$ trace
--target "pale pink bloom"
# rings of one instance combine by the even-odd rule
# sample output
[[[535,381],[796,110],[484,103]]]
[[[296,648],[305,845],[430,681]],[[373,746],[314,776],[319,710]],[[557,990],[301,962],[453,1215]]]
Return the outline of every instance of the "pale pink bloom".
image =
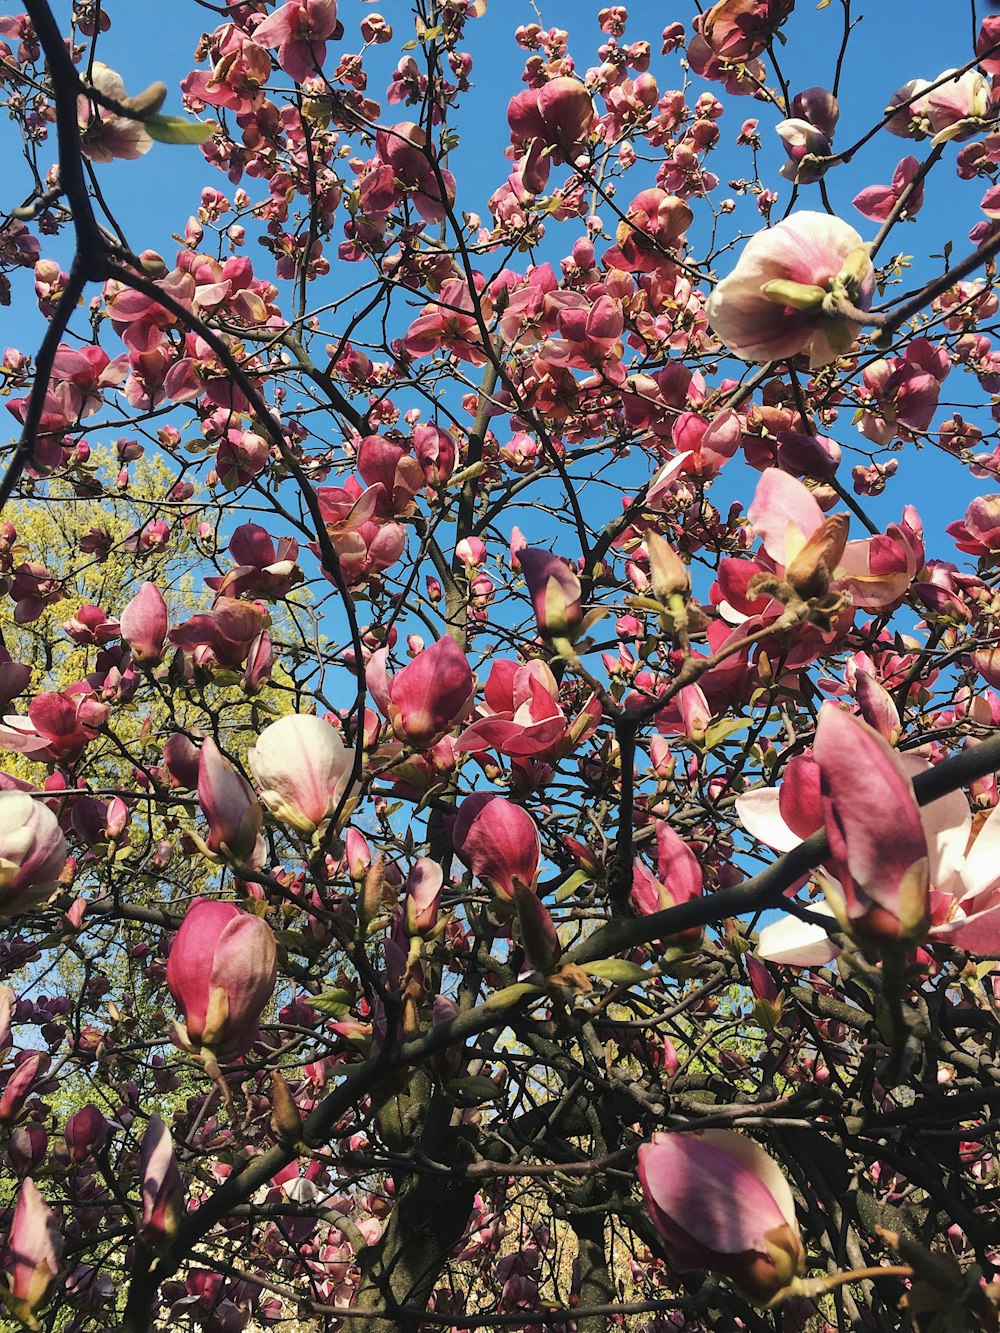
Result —
[[[157,1246],[173,1238],[180,1224],[184,1207],[183,1186],[169,1129],[158,1114],[151,1115],[141,1141],[139,1169],[142,1210],[140,1235],[148,1245]]]
[[[159,589],[154,583],[146,582],[124,609],[120,618],[120,630],[122,639],[128,644],[135,662],[140,665],[153,665],[161,661],[169,625],[166,603]]]
[[[9,1255],[8,1274],[10,1293],[26,1317],[23,1322],[30,1327],[40,1327],[34,1320],[35,1314],[45,1305],[59,1271],[63,1245],[56,1218],[32,1180],[28,1178],[23,1181],[18,1197],[8,1238]]]
[[[437,923],[444,880],[442,867],[439,863],[427,857],[419,857],[408,875],[406,885],[405,925],[408,936],[428,936],[433,932]]]
[[[336,0],[288,0],[253,30],[253,39],[256,44],[266,47],[276,47],[279,66],[295,81],[301,83],[317,75],[325,61],[327,39],[337,34],[338,25]]]
[[[991,108],[991,92],[989,80],[978,69],[971,69],[935,87],[923,80],[912,80],[897,91],[890,100],[889,109],[901,107],[887,122],[886,129],[901,137],[921,139],[933,134],[932,145],[937,146],[953,139],[960,142],[968,139],[982,130]],[[953,70],[946,70],[932,82],[937,83]],[[903,106],[910,98],[909,105]]]
[[[566,560],[542,549],[523,547],[517,553],[517,559],[524,574],[539,630],[544,637],[575,638],[583,623],[584,615],[581,604],[582,590],[578,577]]]
[[[141,121],[119,115],[90,101],[84,94],[77,99],[77,114],[81,137],[81,152],[91,160],[100,163],[107,163],[116,158],[134,160],[146,154],[152,146],[153,141]],[[100,61],[94,61],[91,68],[91,84],[99,92],[120,104],[125,104],[129,99],[121,76]]]
[[[874,294],[874,272],[861,236],[844,221],[823,213],[800,212],[750,238],[733,272],[715,287],[705,309],[713,331],[733,354],[745,360],[763,362],[786,359],[808,351],[812,368],[822,367],[848,352],[862,326],[837,314],[837,297],[844,294],[858,309],[867,310]]]
[[[354,751],[347,747],[336,728],[316,715],[291,714],[267,726],[248,753],[247,762],[260,791],[262,801],[276,818],[309,835],[324,827],[335,812],[346,808],[345,795],[349,787],[354,765]]]
[[[67,845],[55,814],[44,804],[22,791],[1,791],[0,796],[0,923],[47,901],[54,893],[67,860]]]
[[[748,1138],[729,1130],[706,1130],[699,1133],[657,1133],[638,1149],[638,1172],[650,1218],[663,1242],[665,1255],[671,1268],[682,1271],[700,1270],[721,1273],[747,1298],[764,1306],[788,1286],[804,1269],[805,1253],[799,1234],[791,1189],[775,1161]]]
[[[408,665],[390,677],[386,670],[387,649],[382,649],[373,655],[366,669],[366,683],[379,709],[388,719],[398,739],[418,749],[430,746],[468,717],[475,689],[475,680],[465,654],[448,635],[418,653]]]
[[[191,904],[173,942],[167,964],[167,984],[185,1019],[178,1033],[186,1044],[196,1048],[206,1047],[225,1057],[242,1054],[256,1038],[260,1016],[273,993],[276,976],[276,943],[271,929],[263,919],[242,911],[234,904],[199,897]]]

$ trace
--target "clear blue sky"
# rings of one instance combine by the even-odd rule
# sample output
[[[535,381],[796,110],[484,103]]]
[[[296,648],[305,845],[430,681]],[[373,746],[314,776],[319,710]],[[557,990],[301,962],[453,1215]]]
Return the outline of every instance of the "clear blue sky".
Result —
[[[596,61],[598,3],[574,3],[570,0],[493,0],[485,19],[469,23],[467,47],[475,57],[474,82],[456,122],[465,137],[450,162],[459,183],[458,208],[486,214],[486,199],[508,171],[502,152],[509,140],[505,114],[507,99],[519,89],[524,55],[512,38],[516,25],[533,21],[568,28],[579,71]],[[946,68],[963,63],[972,56],[973,7],[958,0],[853,0],[852,10],[862,15],[848,53],[840,95],[842,113],[835,146],[846,146],[874,123],[894,90],[911,77],[933,78]],[[139,162],[116,162],[99,169],[102,188],[136,250],[152,246],[171,260],[176,246],[170,234],[181,231],[205,183],[229,190],[227,178],[205,166],[197,149],[157,146]],[[162,78],[172,90],[165,110],[180,111],[177,81],[193,67],[192,52],[202,30],[214,26],[217,16],[188,0],[111,0],[112,28],[101,40],[100,57],[121,73],[131,91]],[[917,223],[898,228],[886,252],[903,249],[919,256],[940,255],[947,240],[954,241],[956,258],[966,252],[968,229],[978,218],[985,181],[960,182],[953,171],[957,146],[951,144],[928,190],[928,201]],[[958,463],[927,453],[918,461],[902,461],[899,478],[871,508],[881,522],[897,516],[905,500],[918,500],[930,533],[938,532],[984,484],[969,478]],[[842,29],[842,0],[817,11],[813,0],[799,0],[780,56],[793,92],[816,83],[830,86]],[[723,96],[728,109],[720,124],[723,147],[707,164],[724,179],[749,173],[749,156],[733,144],[744,116],[759,116],[764,142],[765,178],[783,193],[775,215],[779,217],[791,187],[776,175],[782,154],[773,130],[779,114],[765,104]],[[922,159],[928,147],[880,135],[849,166],[830,173],[826,183],[835,209],[869,238],[876,229],[852,209],[850,200],[866,184],[888,181],[894,164],[909,151]],[[668,20],[690,21],[695,5],[644,0],[631,5],[626,40],[649,39],[655,53],[652,66],[663,92],[683,78],[676,56],[663,60],[658,56],[660,31]],[[13,309],[0,311],[0,341],[30,350],[40,331],[28,274],[21,274]],[[375,5],[396,28],[397,36],[372,65],[371,93],[382,100],[391,64],[409,22],[409,5],[400,0]],[[342,0],[340,14],[348,31],[342,49],[358,50],[358,23],[373,7],[356,0]],[[582,226],[569,223],[553,227],[541,258],[566,254]],[[945,385],[943,397],[949,404],[981,396],[977,385],[955,371]],[[732,495],[748,501],[748,479],[734,468],[713,498],[724,505]],[[754,203],[748,198],[728,222],[734,235],[760,226]],[[22,195],[15,158],[9,157],[9,131],[0,130],[0,147],[11,164],[5,178],[12,204]],[[358,268],[336,265],[329,285],[346,291],[358,278]],[[833,432],[844,447],[857,438],[847,413]],[[247,249],[264,275],[271,276],[270,258],[251,244]],[[821,207],[816,186],[803,189],[797,207]],[[915,266],[914,275],[930,276],[937,266],[926,258]],[[57,0],[54,9],[64,23],[70,11],[70,0]],[[407,108],[383,108],[387,121],[406,117]],[[715,86],[696,79],[690,100]],[[951,554],[947,537],[933,543],[937,555]],[[847,484],[852,457],[845,449],[844,479]],[[2,3],[0,13],[19,13],[20,6]],[[723,183],[717,197],[731,193]],[[243,182],[253,194],[257,183]]]

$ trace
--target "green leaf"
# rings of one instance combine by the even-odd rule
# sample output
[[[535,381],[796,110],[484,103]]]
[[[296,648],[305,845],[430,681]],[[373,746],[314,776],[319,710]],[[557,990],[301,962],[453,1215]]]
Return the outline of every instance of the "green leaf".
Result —
[[[581,970],[586,974],[597,979],[609,981],[615,984],[624,984],[628,985],[648,981],[653,978],[653,973],[632,962],[616,959],[605,959],[582,965]]]
[[[584,884],[588,883],[590,879],[589,874],[581,869],[571,874],[555,893],[554,902],[560,904],[570,897]]]
[[[484,1001],[484,1007],[490,1010],[503,1010],[510,1007],[527,997],[541,994],[541,987],[527,982],[522,982],[504,988],[490,996]]]
[[[465,1101],[479,1102],[496,1100],[501,1092],[492,1081],[484,1076],[470,1076],[449,1080],[446,1085],[447,1091]]]
[[[335,989],[316,996],[305,997],[309,1006],[333,1018],[340,1018],[349,1012],[351,1006],[349,993],[342,989]]]
[[[199,122],[190,120],[184,117],[155,115],[147,118],[142,122],[147,132],[154,141],[171,144],[194,145],[205,143],[217,131],[218,127],[215,122]]]
[[[749,728],[752,722],[748,719],[724,719],[709,727],[704,738],[704,746],[706,750],[710,750],[737,732]]]

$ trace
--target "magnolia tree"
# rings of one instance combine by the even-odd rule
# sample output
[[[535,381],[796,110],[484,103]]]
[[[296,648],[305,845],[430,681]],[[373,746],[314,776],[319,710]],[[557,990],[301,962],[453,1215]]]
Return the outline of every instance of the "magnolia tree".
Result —
[[[13,435],[2,456],[0,730],[0,1077],[2,1300],[10,1325],[71,1331],[534,1329],[997,1329],[1000,979],[1000,475],[996,252],[1000,251],[1000,18],[981,3],[934,9],[923,65],[886,87],[856,1],[726,0],[707,6],[592,8],[568,33],[509,2],[419,0],[384,17],[359,0],[25,0],[0,18],[0,73],[8,119],[0,300],[13,308],[1,371]],[[157,23],[192,52],[179,88],[159,83]],[[149,153],[172,184],[131,200]],[[106,516],[123,494],[139,520],[127,529]]]

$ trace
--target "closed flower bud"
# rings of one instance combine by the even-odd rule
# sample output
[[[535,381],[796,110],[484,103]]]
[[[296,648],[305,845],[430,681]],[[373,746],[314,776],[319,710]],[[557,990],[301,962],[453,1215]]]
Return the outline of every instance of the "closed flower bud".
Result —
[[[335,726],[314,715],[292,714],[266,727],[248,753],[247,760],[265,805],[277,819],[308,835],[323,829],[336,811],[343,806],[354,765],[354,752],[345,745]]]
[[[167,967],[167,984],[184,1017],[181,1039],[194,1048],[209,1048],[216,1056],[229,1057],[244,1053],[256,1037],[260,1015],[272,995],[276,978],[276,945],[272,931],[264,920],[239,910],[234,904],[199,898],[190,906],[171,949]]]
[[[4,923],[23,912],[44,903],[54,893],[67,860],[66,843],[56,817],[48,807],[22,791],[0,791],[0,923]]]
[[[748,1300],[765,1306],[794,1282],[804,1266],[804,1251],[797,1227],[791,1190],[776,1163],[752,1141],[730,1130],[707,1130],[700,1133],[654,1134],[652,1141],[638,1148],[638,1172],[650,1217],[663,1242],[665,1254],[671,1266],[683,1272],[698,1269],[724,1274]]]

